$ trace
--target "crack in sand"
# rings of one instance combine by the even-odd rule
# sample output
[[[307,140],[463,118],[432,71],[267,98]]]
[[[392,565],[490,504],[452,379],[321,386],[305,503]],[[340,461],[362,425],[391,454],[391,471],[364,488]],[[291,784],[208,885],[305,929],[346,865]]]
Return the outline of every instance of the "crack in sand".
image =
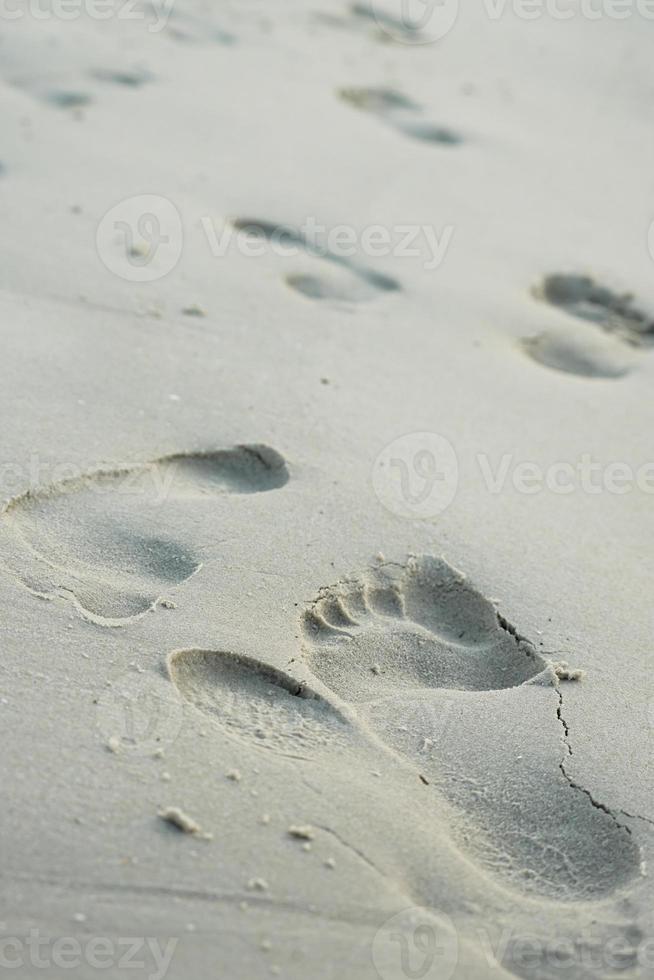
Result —
[[[316,825],[318,828],[331,836],[340,843],[342,847],[354,854],[370,868],[386,881],[389,881],[389,876],[361,851],[353,845],[348,842],[332,829],[323,825]]]
[[[630,828],[619,820],[614,811],[604,804],[595,799],[590,791],[576,782],[567,771],[565,763],[566,757],[572,757],[573,752],[570,740],[570,728],[563,715],[563,694],[559,686],[556,690],[558,699],[557,717],[564,731],[563,740],[565,748],[564,756],[559,763],[559,768],[566,781],[571,788],[585,795],[589,800],[594,808],[603,812],[609,816],[618,827],[624,830],[632,837],[632,832]],[[621,809],[619,813],[625,813]]]
[[[529,642],[526,637],[522,636],[514,625],[507,620],[503,615],[497,612],[497,620],[500,627],[511,636],[518,641]]]
[[[654,819],[649,818],[638,814],[633,814],[623,809],[618,812],[630,819],[640,820],[654,827]]]

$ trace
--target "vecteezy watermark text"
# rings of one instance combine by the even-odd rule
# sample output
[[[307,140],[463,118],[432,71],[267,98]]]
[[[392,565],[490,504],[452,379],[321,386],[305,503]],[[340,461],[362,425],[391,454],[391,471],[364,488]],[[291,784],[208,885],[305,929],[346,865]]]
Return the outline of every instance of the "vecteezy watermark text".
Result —
[[[112,467],[105,462],[84,467],[73,461],[56,461],[44,459],[37,453],[33,453],[21,463],[8,461],[0,462],[0,491],[8,497],[18,497],[29,492],[35,493],[47,486],[83,484],[86,491],[98,495],[105,494],[136,497],[146,497],[154,504],[161,504],[173,495],[178,496],[193,493],[184,481],[182,469],[175,459],[166,461],[164,466],[158,463],[148,463],[130,468]]]
[[[579,492],[591,495],[603,494],[622,495],[637,491],[654,496],[654,461],[645,462],[637,467],[623,461],[600,462],[587,453],[574,462],[560,461],[545,465],[532,461],[518,461],[513,453],[502,455],[499,464],[493,465],[487,454],[477,454],[476,460],[487,490],[494,494],[501,493],[509,481],[515,490],[522,494],[536,494],[548,491],[561,496]]]
[[[143,3],[138,0],[0,0],[0,21],[14,21],[30,19],[43,22],[56,20],[70,22],[85,18],[98,21],[116,20],[146,23],[148,32],[156,34],[166,27],[175,0],[159,0],[155,3]]]
[[[493,940],[487,930],[477,929],[477,940],[490,969],[494,970],[502,966],[524,970],[542,969],[547,968],[549,976],[560,970],[560,977],[567,977],[575,967],[583,966],[590,974],[602,976],[637,966],[648,970],[654,966],[654,939],[644,937],[637,945],[619,935],[601,938],[599,932],[591,926],[574,936],[549,936],[545,938],[536,934],[523,934],[507,928]]]
[[[39,929],[30,929],[26,936],[3,936],[4,924],[0,923],[0,970],[22,970],[28,967],[36,969],[78,970],[82,967],[89,967],[94,970],[142,970],[147,980],[164,980],[170,967],[178,942],[178,938],[169,938],[164,943],[154,937],[123,937],[114,939],[102,936],[90,936],[83,939],[74,936],[52,937],[43,935]]]
[[[301,225],[293,229],[293,235],[281,225],[265,237],[260,234],[256,225],[239,229],[238,234],[229,223],[218,232],[211,217],[202,217],[201,223],[214,258],[223,258],[231,248],[247,257],[258,258],[270,251],[281,257],[290,258],[305,252],[319,257],[343,260],[361,256],[371,258],[387,257],[423,259],[423,267],[429,271],[437,269],[442,263],[454,233],[454,227],[446,224],[440,232],[433,226],[424,224],[369,225],[360,230],[351,225],[341,224],[329,228],[312,217],[307,217]]]
[[[647,20],[654,20],[654,0],[484,0],[484,6],[490,20],[499,21],[506,13],[510,12],[519,19],[527,21],[539,20],[545,18],[561,21],[565,21],[577,18],[592,21],[603,19],[612,20],[623,20],[635,16],[639,16]]]

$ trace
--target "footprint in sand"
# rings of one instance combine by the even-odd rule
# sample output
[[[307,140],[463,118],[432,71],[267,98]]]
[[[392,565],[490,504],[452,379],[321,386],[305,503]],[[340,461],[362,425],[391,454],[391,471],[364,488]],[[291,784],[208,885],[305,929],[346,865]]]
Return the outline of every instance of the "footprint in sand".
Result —
[[[580,936],[581,923],[591,923],[601,941],[622,944],[625,968],[635,966],[640,933],[628,913],[626,889],[641,873],[639,847],[618,818],[569,777],[565,768],[571,752],[559,680],[566,675],[561,666],[547,662],[496,613],[494,607],[443,560],[420,558],[401,566],[387,564],[323,591],[302,617],[304,658],[296,667],[302,681],[256,659],[226,652],[193,649],[174,651],[168,661],[169,677],[185,700],[215,727],[217,735],[269,758],[271,766],[290,763],[319,801],[325,791],[343,803],[344,834],[317,821],[314,827],[396,883],[407,904],[439,908],[444,896],[474,907],[505,909],[507,884],[525,907],[525,921],[500,957],[503,969],[526,980],[554,980],[560,971],[555,948],[562,941],[572,952],[566,963],[578,980],[595,980],[597,970]],[[540,941],[554,959],[526,963],[520,951],[521,927],[537,935],[544,902],[548,905]],[[475,931],[467,912],[461,928]],[[373,818],[375,846],[369,841]]]
[[[62,71],[52,75],[32,74],[18,74],[9,78],[9,83],[39,102],[56,109],[73,113],[79,113],[93,104],[94,100],[93,95],[89,92],[77,87],[77,78],[71,73]]]
[[[55,108],[72,112],[80,111],[92,105],[95,101],[95,85],[90,91],[78,74],[71,69],[63,51],[59,51],[52,71],[20,71],[21,58],[20,53],[15,53],[13,61],[17,70],[8,74],[10,83],[40,102]],[[83,72],[88,81],[115,85],[125,88],[136,89],[152,81],[155,77],[144,68],[136,67],[99,67]],[[30,50],[29,57],[25,51],[22,60],[38,61],[38,52]]]
[[[68,110],[79,110],[87,107],[94,101],[90,94],[84,92],[71,90],[49,90],[44,92],[41,97],[47,103],[57,108]]]
[[[632,295],[616,293],[594,281],[590,276],[554,274],[547,277],[533,292],[537,298],[559,309],[575,319],[565,326],[558,327],[522,341],[522,347],[532,359],[550,368],[584,377],[615,378],[628,374],[636,366],[638,350],[654,344],[654,314],[647,313],[637,306]]]
[[[311,672],[356,712],[390,749],[405,756],[463,815],[456,841],[483,866],[523,892],[564,901],[596,899],[609,894],[638,875],[641,854],[629,831],[613,814],[568,777],[565,765],[570,754],[556,669],[497,615],[494,606],[443,560],[424,557],[400,566],[387,564],[353,581],[346,581],[324,591],[304,617],[305,657]],[[535,736],[531,721],[540,717],[539,734]]]
[[[373,28],[378,39],[386,43],[393,41],[400,43],[415,43],[421,40],[426,40],[422,35],[420,30],[408,22],[408,18],[396,17],[374,0],[362,0],[362,2],[355,2],[350,5],[350,13],[354,22],[362,26]]]
[[[223,46],[232,46],[237,42],[237,38],[233,33],[224,30],[215,24],[187,12],[178,10],[176,6],[171,6],[168,12],[165,28],[172,39],[185,44],[198,44],[211,43]]]
[[[321,748],[328,746],[336,747],[346,740],[348,730],[346,722],[333,707],[303,685],[281,672],[258,661],[226,653],[197,650],[181,650],[172,654],[169,660],[169,674],[184,698],[219,723],[226,733],[287,758],[309,760]]]
[[[285,281],[290,288],[313,300],[352,304],[371,300],[382,294],[397,291],[401,288],[396,280],[372,271],[345,257],[332,253],[312,242],[298,230],[291,227],[256,219],[238,219],[230,222],[237,231],[257,239],[266,241],[281,251],[294,254],[298,252],[323,261],[323,270],[319,273],[300,273],[288,275]]]
[[[330,759],[349,757],[351,766],[360,753],[363,770],[378,753],[402,756],[428,786],[416,791],[436,793],[435,812],[444,797],[460,816],[447,831],[484,871],[490,871],[522,894],[565,902],[603,899],[633,880],[640,872],[640,852],[627,827],[569,777],[565,768],[570,752],[559,683],[566,671],[542,658],[530,643],[498,616],[493,606],[444,561],[423,556],[402,566],[386,564],[324,590],[303,616],[303,658],[315,680],[302,683],[252,658],[201,650],[176,651],[169,660],[169,674],[184,698],[218,725],[223,734],[280,756],[327,767]]]
[[[429,143],[447,146],[454,146],[462,142],[461,135],[447,127],[426,122],[420,118],[421,108],[416,102],[393,90],[384,88],[345,88],[338,91],[339,97],[350,105],[375,116],[410,138]]]
[[[420,31],[384,10],[379,3],[361,2],[355,2],[349,5],[347,16],[323,13],[316,14],[316,19],[329,26],[366,34],[373,40],[384,44],[393,43],[410,44],[427,40]]]
[[[84,617],[102,625],[122,625],[152,609],[167,590],[191,577],[202,565],[194,550],[176,539],[175,528],[188,520],[188,506],[226,494],[251,494],[281,488],[290,478],[283,458],[273,450],[263,446],[241,446],[233,449],[168,456],[147,464],[118,470],[96,472],[65,480],[10,500],[0,516],[0,560],[29,590],[42,597],[71,599]]]
[[[152,81],[154,77],[151,73],[145,70],[138,69],[130,70],[100,69],[95,69],[90,73],[91,77],[104,83],[112,84],[128,88],[139,88]]]

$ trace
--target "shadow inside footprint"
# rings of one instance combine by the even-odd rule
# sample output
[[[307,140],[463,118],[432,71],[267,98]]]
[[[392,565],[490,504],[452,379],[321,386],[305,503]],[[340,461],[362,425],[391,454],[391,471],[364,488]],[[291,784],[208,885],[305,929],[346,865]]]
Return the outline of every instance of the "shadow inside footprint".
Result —
[[[521,345],[525,353],[533,360],[549,368],[586,378],[617,378],[626,375],[634,368],[636,361],[635,350],[654,343],[654,316],[636,307],[632,294],[618,294],[596,283],[591,277],[580,275],[552,274],[532,291],[537,298],[564,311],[577,321],[566,328],[552,328],[536,336],[522,339]]]
[[[92,94],[77,87],[77,79],[71,72],[44,73],[36,72],[19,72],[9,79],[9,83],[19,90],[38,102],[58,110],[67,111],[73,114],[81,115],[82,111],[92,105],[94,101]]]
[[[277,248],[284,255],[303,253],[332,265],[332,272],[320,274],[292,274],[287,276],[285,281],[290,288],[313,300],[355,303],[368,301],[384,293],[399,291],[400,285],[396,280],[363,267],[348,257],[339,255],[312,241],[300,231],[288,226],[257,219],[238,218],[231,222],[236,230],[251,237],[269,242],[273,249]]]
[[[419,117],[421,110],[420,106],[400,93],[390,89],[380,88],[343,88],[338,93],[341,99],[356,108],[374,115],[409,137],[420,141],[454,147],[462,142],[461,135],[447,127],[422,121]]]
[[[44,101],[51,105],[61,109],[71,110],[80,109],[89,106],[93,100],[89,94],[77,91],[59,90],[46,92],[43,96]]]
[[[106,83],[113,84],[129,88],[139,88],[153,80],[153,76],[149,71],[135,69],[135,70],[96,69],[91,72],[91,76],[97,80]]]
[[[83,616],[103,625],[120,625],[150,610],[167,589],[190,578],[202,565],[194,550],[176,540],[177,506],[186,516],[189,507],[225,494],[253,494],[280,488],[289,480],[286,464],[276,451],[262,446],[241,446],[230,450],[173,455],[133,468],[84,474],[20,496],[7,505],[0,519],[0,559],[31,592],[48,598],[61,597],[72,599]]]
[[[346,723],[336,711],[314,693],[285,674],[261,662],[229,653],[197,650],[182,650],[174,652],[169,659],[169,675],[183,697],[222,727],[224,733],[258,748],[269,750],[287,758],[308,759],[319,747],[336,746],[343,741],[347,731]]]
[[[212,43],[227,47],[234,45],[238,39],[233,33],[225,30],[208,20],[194,15],[185,10],[183,11],[171,4],[167,10],[166,29],[168,34],[176,41],[186,44],[193,44]]]
[[[557,371],[585,378],[602,378],[606,379],[619,378],[629,374],[635,364],[634,352],[614,336],[602,333],[592,326],[585,324],[575,324],[568,329],[551,329],[532,337],[521,339],[520,345],[525,354],[537,363]]]
[[[354,20],[366,25],[373,25],[385,40],[394,40],[404,43],[416,43],[424,39],[419,28],[414,26],[405,19],[395,17],[388,11],[383,9],[381,5],[373,0],[366,2],[355,2],[350,5],[350,12]]]
[[[324,590],[304,616],[304,658],[312,672],[343,701],[353,704],[363,720],[389,748],[410,760],[461,813],[461,827],[452,829],[461,845],[486,869],[503,877],[513,888],[565,901],[594,899],[616,890],[639,874],[640,852],[627,827],[566,774],[565,761],[570,751],[552,687],[558,682],[553,668],[496,613],[495,607],[444,561],[424,556],[402,566],[386,564]]]
[[[320,12],[315,15],[317,20],[330,26],[366,34],[372,39],[382,43],[416,44],[428,41],[419,26],[407,22],[394,16],[389,10],[384,10],[378,0],[351,3],[345,16],[331,13]]]

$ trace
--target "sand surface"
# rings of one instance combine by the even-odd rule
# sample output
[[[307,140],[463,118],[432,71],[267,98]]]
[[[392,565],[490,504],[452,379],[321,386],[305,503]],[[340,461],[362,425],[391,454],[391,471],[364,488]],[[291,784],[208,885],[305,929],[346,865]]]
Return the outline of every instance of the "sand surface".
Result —
[[[0,674],[0,950],[15,977],[55,976],[323,980],[653,978],[654,970],[654,689],[653,673],[654,337],[652,127],[651,22],[633,7],[628,17],[525,17],[468,4],[446,35],[427,44],[398,30],[391,6],[283,2],[215,4],[177,0],[171,10],[116,7],[108,19],[23,16],[0,19],[1,207]],[[340,227],[356,243],[349,250],[326,232]],[[385,231],[392,246],[371,245],[370,228]]]

